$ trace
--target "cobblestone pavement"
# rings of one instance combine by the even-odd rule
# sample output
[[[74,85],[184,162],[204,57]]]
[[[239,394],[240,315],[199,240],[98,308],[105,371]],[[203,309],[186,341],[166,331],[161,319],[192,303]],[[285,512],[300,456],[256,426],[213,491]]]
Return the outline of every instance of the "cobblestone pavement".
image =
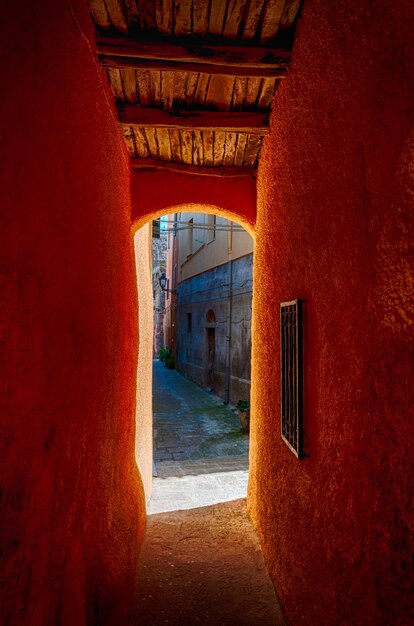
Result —
[[[148,509],[148,514],[196,508],[246,497],[247,492],[248,472],[248,455],[249,437],[241,429],[237,414],[219,398],[204,391],[172,370],[168,370],[160,361],[154,361],[154,407],[154,462],[155,468],[152,495]]]
[[[174,370],[168,370],[161,361],[154,360],[153,392],[154,402],[153,408],[154,420],[154,460],[158,472],[164,461],[184,461],[223,457],[248,455],[249,437],[241,430],[238,415],[219,398],[202,390],[198,386],[182,377]]]

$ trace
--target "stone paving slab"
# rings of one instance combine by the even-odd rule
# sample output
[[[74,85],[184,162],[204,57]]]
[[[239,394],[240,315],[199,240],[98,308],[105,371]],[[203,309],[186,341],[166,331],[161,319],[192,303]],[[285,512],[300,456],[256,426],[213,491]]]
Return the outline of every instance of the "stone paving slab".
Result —
[[[236,456],[248,456],[249,436],[241,429],[238,415],[219,398],[205,391],[173,370],[168,370],[160,361],[154,360],[153,391],[154,403],[153,407],[154,425],[154,460],[159,472],[161,464],[176,461],[193,461],[209,458]]]
[[[148,507],[148,515],[172,511],[194,509],[242,498],[247,496],[248,474],[248,469],[237,469],[222,471],[218,468],[193,468],[193,474],[189,474],[187,469],[174,468],[171,472],[161,475],[164,464],[158,464],[159,472],[158,478],[153,479],[153,486],[152,495]],[[193,465],[199,465],[201,461],[196,461]],[[179,465],[179,463],[174,463],[170,465]]]
[[[150,516],[138,569],[136,603],[130,626],[183,626],[197,624],[201,626],[285,626],[272,585],[265,568],[257,537],[246,511],[245,499],[187,511],[178,511]]]
[[[222,473],[236,471],[248,471],[248,457],[244,455],[239,456],[219,457],[211,459],[172,461],[166,461],[157,466],[158,476],[162,478],[187,475],[195,475],[213,473]]]

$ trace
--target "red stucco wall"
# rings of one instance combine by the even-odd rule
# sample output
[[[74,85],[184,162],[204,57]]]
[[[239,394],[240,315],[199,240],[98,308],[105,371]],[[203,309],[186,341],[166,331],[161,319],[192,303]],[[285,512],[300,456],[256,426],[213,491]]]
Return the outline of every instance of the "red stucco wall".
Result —
[[[270,137],[264,141],[258,180],[253,367],[252,467],[249,505],[259,529],[267,561],[289,626],[368,625],[406,626],[413,623],[410,611],[412,575],[409,539],[410,503],[413,491],[413,341],[414,321],[412,243],[413,239],[414,157],[413,117],[414,13],[412,1],[376,4],[305,0],[303,17],[298,30],[292,69],[273,103]],[[278,303],[298,297],[304,298],[306,459],[299,463],[280,440]],[[272,275],[271,289],[262,289],[263,275]]]
[[[136,285],[130,222],[130,193],[126,151],[116,126],[111,95],[97,68],[87,37],[92,35],[86,1],[71,1],[77,24],[66,1],[7,3],[2,12],[0,44],[2,64],[1,133],[1,315],[2,369],[0,397],[1,406],[1,575],[0,622],[9,626],[81,626],[85,623],[124,624],[134,582],[134,569],[142,527],[144,507],[142,488],[134,461],[134,427],[137,327]]]
[[[136,172],[132,174],[132,219],[136,226],[140,226],[148,220],[148,216],[161,215],[177,211],[185,211],[184,205],[192,205],[190,211],[214,212],[214,208],[223,216],[241,223],[251,233],[255,222],[256,210],[256,182],[254,178],[225,178],[178,174],[170,172],[158,172]]]

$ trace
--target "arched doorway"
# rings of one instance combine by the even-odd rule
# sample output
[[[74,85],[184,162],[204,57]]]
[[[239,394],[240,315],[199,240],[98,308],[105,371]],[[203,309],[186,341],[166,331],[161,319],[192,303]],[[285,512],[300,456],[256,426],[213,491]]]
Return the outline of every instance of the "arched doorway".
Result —
[[[137,414],[136,423],[136,454],[138,465],[143,476],[148,500],[151,490],[153,464],[152,459],[152,420],[150,402],[152,395],[151,372],[152,350],[152,323],[150,319],[152,302],[152,285],[145,285],[145,275],[149,273],[150,261],[145,258],[150,247],[151,233],[151,222],[162,215],[168,216],[173,223],[172,214],[181,215],[179,227],[183,229],[189,220],[193,228],[184,232],[191,232],[194,246],[192,252],[196,258],[200,258],[207,248],[211,249],[213,238],[205,234],[200,237],[194,224],[198,214],[205,214],[205,229],[210,230],[213,224],[225,241],[225,256],[222,260],[222,265],[217,273],[223,285],[224,295],[228,299],[229,276],[228,271],[229,261],[228,232],[219,232],[225,228],[222,222],[231,218],[233,238],[244,228],[245,236],[253,234],[252,227],[232,212],[215,206],[188,204],[180,205],[157,211],[139,220],[135,225],[135,249],[138,283],[140,334],[138,365]],[[174,332],[170,333],[168,348],[172,349],[175,361],[181,366],[180,372],[206,389],[221,396],[221,404],[224,397],[226,382],[227,354],[229,345],[226,339],[228,335],[228,310],[227,301],[223,303],[223,294],[215,293],[218,299],[215,305],[211,306],[204,302],[204,296],[194,308],[183,309],[181,326],[186,335],[185,342],[174,336]],[[166,305],[170,312],[176,308],[177,298],[174,293],[177,287],[177,277],[182,269],[176,258],[174,263],[175,271],[167,282],[168,290]],[[196,272],[198,285],[193,287],[192,292],[209,292],[209,285],[200,285],[200,274]],[[237,330],[246,335],[241,319],[236,319]],[[238,374],[235,370],[234,390],[238,389],[239,382]],[[194,374],[197,368],[198,357],[201,378]],[[251,303],[250,296],[250,313],[248,317],[249,333],[250,340]],[[235,413],[237,430],[241,430],[237,415]],[[192,278],[184,273],[182,277],[189,282]],[[242,396],[232,399],[233,407]],[[189,267],[188,258],[185,258],[185,267]],[[238,280],[241,285],[245,284],[238,276]],[[247,360],[250,362],[250,350]],[[172,322],[173,330],[176,322]],[[239,251],[235,250],[236,258]]]

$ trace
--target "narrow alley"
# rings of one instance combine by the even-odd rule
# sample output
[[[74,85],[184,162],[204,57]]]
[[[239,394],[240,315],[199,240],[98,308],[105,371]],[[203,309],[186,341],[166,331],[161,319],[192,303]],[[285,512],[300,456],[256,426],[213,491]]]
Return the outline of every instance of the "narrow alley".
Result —
[[[40,2],[3,2],[0,31],[3,96],[1,100],[0,320],[0,626],[276,626],[293,626],[413,626],[412,505],[414,498],[414,254],[414,1],[292,0],[44,0]],[[155,355],[163,356],[171,370],[156,362],[154,390],[151,375]],[[250,434],[240,429],[244,418]]]
[[[238,416],[220,398],[206,392],[173,370],[167,369],[160,361],[154,360],[154,459],[155,473],[158,478],[153,481],[153,489],[149,512],[156,513],[173,510],[193,508],[245,497],[247,491],[249,438],[247,434],[241,430]]]
[[[272,584],[265,568],[258,540],[246,510],[246,498],[248,471],[248,435],[242,431],[237,415],[217,397],[204,391],[158,361],[154,361],[154,447],[155,473],[146,534],[138,568],[137,595],[135,609],[131,623],[150,626],[165,624],[180,626],[187,623],[229,626],[283,625],[283,621]]]

